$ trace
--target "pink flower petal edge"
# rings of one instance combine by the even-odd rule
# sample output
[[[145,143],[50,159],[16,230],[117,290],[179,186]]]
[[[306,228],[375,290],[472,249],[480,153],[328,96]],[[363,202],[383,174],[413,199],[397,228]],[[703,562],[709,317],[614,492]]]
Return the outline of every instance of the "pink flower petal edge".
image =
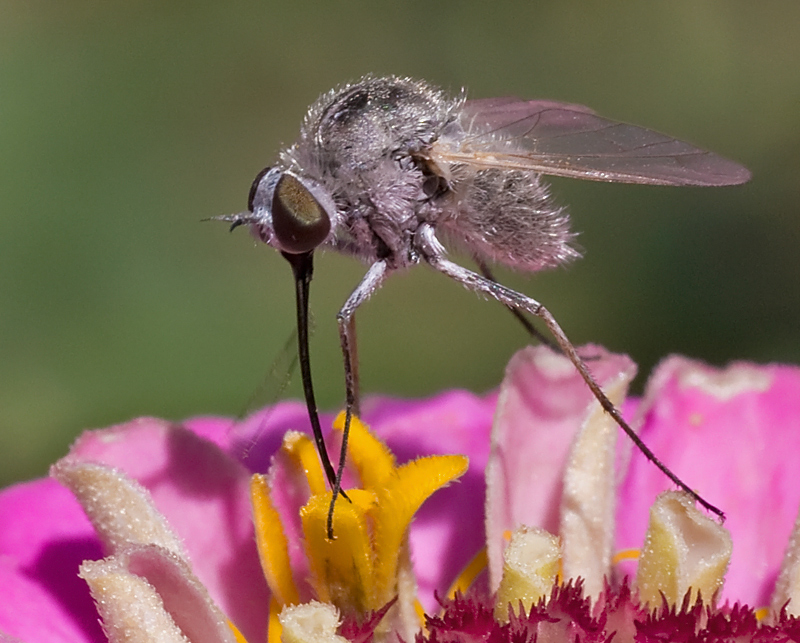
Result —
[[[72,447],[69,458],[118,468],[144,486],[149,492],[157,508],[172,528],[183,539],[193,570],[225,614],[238,625],[247,638],[257,640],[266,630],[266,608],[269,596],[253,543],[254,535],[248,494],[249,472],[239,463],[214,445],[180,425],[143,417],[121,426],[83,434]]]
[[[493,588],[498,584],[505,544],[504,533],[521,524],[542,528],[556,535],[559,531],[560,511],[563,477],[569,452],[577,431],[586,419],[594,397],[577,371],[564,357],[544,347],[530,347],[517,353],[509,363],[501,389],[493,427],[491,456],[486,473],[487,495],[486,521],[489,565]],[[590,345],[581,349],[581,353],[591,358],[590,368],[597,382],[603,386],[623,374],[631,380],[637,368],[627,356],[614,355],[600,347]]]
[[[42,641],[56,643],[80,641],[102,642],[106,640],[98,623],[96,611],[86,585],[76,574],[82,560],[102,557],[100,544],[82,510],[69,492],[54,480],[44,479],[14,485],[0,493],[0,611],[0,630],[9,638],[32,643]]]
[[[721,369],[678,356],[666,359],[651,376],[643,400],[623,403],[624,414],[657,456],[691,487],[727,513],[726,527],[733,535],[733,555],[721,598],[757,606],[768,605],[800,505],[800,369],[793,366],[734,363]],[[576,403],[571,421],[568,408],[573,395],[591,397],[578,376],[565,361],[540,347],[523,350],[511,360],[500,394],[493,436],[493,453],[487,473],[487,529],[490,564],[499,564],[502,531],[520,522],[556,532],[562,465],[575,431],[585,414]],[[674,487],[670,481],[622,436],[618,444],[622,475],[617,508],[617,549],[640,548],[643,542],[651,505],[660,492]],[[599,358],[588,363],[599,382],[628,367],[625,360],[597,349]],[[563,380],[548,364],[551,356],[564,366]],[[548,430],[558,426],[559,417],[564,419],[562,430]]]
[[[792,366],[734,363],[724,368],[716,368],[676,355],[663,361],[652,374],[639,409],[642,438],[677,475],[727,514],[726,526],[733,536],[733,554],[722,597],[756,606],[767,605],[800,504],[800,369]],[[670,487],[669,482],[638,453],[634,453],[621,491],[618,512],[618,547],[640,546],[646,525],[648,507],[659,492]]]

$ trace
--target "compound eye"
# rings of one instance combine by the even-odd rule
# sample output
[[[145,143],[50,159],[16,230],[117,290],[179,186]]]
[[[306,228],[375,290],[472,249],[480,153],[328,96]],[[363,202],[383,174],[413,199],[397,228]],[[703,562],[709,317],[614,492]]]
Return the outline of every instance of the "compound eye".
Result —
[[[271,213],[274,233],[282,249],[291,254],[299,254],[312,250],[321,244],[329,234],[331,227],[330,218],[324,209],[307,188],[293,175],[284,173],[278,181],[273,196]]]
[[[266,167],[257,175],[251,186],[248,198],[248,210],[253,213],[254,207],[254,201],[259,187],[263,178],[272,168],[270,167]]]

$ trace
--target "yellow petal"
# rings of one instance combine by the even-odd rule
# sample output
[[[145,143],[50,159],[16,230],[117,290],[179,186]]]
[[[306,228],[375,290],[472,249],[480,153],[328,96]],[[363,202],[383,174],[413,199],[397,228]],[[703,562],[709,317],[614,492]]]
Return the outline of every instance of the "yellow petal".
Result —
[[[271,590],[281,605],[294,604],[299,603],[299,594],[293,579],[287,542],[279,515],[270,498],[266,476],[260,474],[252,475],[250,489],[257,547],[263,571]]]
[[[693,500],[683,492],[671,491],[660,494],[650,511],[650,520],[637,571],[637,586],[641,602],[660,606],[662,594],[671,605],[677,605],[682,601],[687,592],[691,591],[691,600],[695,601],[699,593],[705,603],[709,603],[722,586],[732,550],[732,541],[729,533],[725,528],[696,509]]]
[[[331,497],[330,493],[313,496],[300,512],[309,566],[312,576],[311,581],[318,599],[327,603],[332,603],[345,612],[363,612],[381,607],[375,605],[374,574],[374,563],[366,512],[373,506],[376,497],[370,492],[352,488],[347,493],[352,502],[341,499],[336,502],[333,521],[335,538],[329,541],[327,537],[327,519]]]
[[[267,643],[281,643],[283,629],[280,620],[280,615],[284,606],[281,606],[273,594],[270,598],[267,631]]]
[[[324,494],[326,490],[326,484],[315,443],[305,434],[291,430],[284,437],[282,449],[290,458],[294,466],[303,471],[307,479],[311,495]]]
[[[612,561],[612,565],[617,565],[622,562],[628,560],[638,560],[641,555],[641,550],[633,548],[628,549],[620,550],[613,556]]]
[[[494,613],[496,619],[502,623],[509,623],[509,606],[514,612],[518,612],[520,601],[527,611],[544,596],[548,596],[557,580],[561,564],[561,546],[558,538],[542,529],[522,526],[514,531],[510,542],[504,553],[503,575],[498,590]]]
[[[392,475],[396,469],[396,461],[390,450],[376,437],[369,430],[356,416],[351,417],[348,448],[348,457],[359,473],[361,484],[364,489],[372,489],[383,485]],[[345,420],[345,412],[341,412],[334,421],[333,428],[343,432]]]
[[[234,624],[229,620],[227,623],[233,634],[236,643],[248,643],[246,639]]]
[[[457,593],[465,593],[471,586],[477,577],[487,568],[488,560],[487,550],[485,546],[477,553],[461,571],[446,593],[447,599],[453,599]]]
[[[468,465],[468,457],[456,455],[449,456],[432,456],[421,458],[401,466],[391,478],[386,480],[386,486],[375,491],[378,500],[374,510],[375,520],[374,546],[376,557],[376,589],[379,600],[385,602],[391,598],[395,590],[394,583],[397,573],[397,553],[400,549],[413,516],[422,504],[433,492],[458,478],[466,472]]]

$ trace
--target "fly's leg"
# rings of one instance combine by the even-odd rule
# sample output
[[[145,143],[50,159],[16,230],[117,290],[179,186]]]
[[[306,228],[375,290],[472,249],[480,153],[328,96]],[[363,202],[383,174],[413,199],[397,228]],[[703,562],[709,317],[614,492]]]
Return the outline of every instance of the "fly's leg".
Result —
[[[353,401],[352,414],[360,418],[360,390],[359,367],[356,327],[356,319],[353,313],[347,322],[347,334],[352,341],[350,345],[351,357],[350,363],[353,394]]]
[[[417,231],[416,242],[421,254],[432,267],[460,283],[469,290],[491,297],[509,307],[526,312],[542,320],[556,341],[562,353],[569,358],[601,406],[625,432],[639,450],[678,487],[687,493],[702,506],[724,520],[724,513],[693,490],[656,457],[627,423],[593,378],[586,365],[553,316],[542,304],[526,296],[454,263],[445,258],[445,251],[430,225],[423,225]]]
[[[539,342],[558,352],[560,349],[554,342],[539,331],[524,315],[518,308],[506,305],[506,307],[511,313],[515,317],[528,333],[528,334]],[[489,266],[481,258],[475,257],[476,262],[482,275],[487,279],[495,283],[499,283],[493,274]]]
[[[356,309],[368,299],[381,285],[389,272],[387,263],[382,260],[371,265],[364,277],[348,298],[337,315],[337,319],[344,364],[346,392],[346,412],[340,454],[327,521],[327,539],[333,539],[333,513],[337,497],[341,490],[341,483],[345,464],[351,419],[359,410],[358,371],[356,339],[354,317]]]
[[[532,324],[519,309],[511,306],[505,306],[522,325],[529,334],[539,342],[547,346],[556,352],[562,353],[561,348],[549,338],[544,335],[537,329]],[[499,283],[488,266],[482,259],[475,257],[475,261],[479,268],[482,275],[494,283]],[[583,355],[582,358],[586,363],[595,360],[599,357],[595,355]]]

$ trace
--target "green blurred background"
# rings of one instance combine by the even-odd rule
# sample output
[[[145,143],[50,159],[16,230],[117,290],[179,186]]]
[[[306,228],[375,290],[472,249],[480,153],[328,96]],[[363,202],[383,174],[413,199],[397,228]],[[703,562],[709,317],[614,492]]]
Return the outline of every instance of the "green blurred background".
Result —
[[[0,484],[43,474],[80,431],[147,414],[176,418],[205,413],[241,414],[293,327],[293,292],[288,265],[270,248],[257,246],[243,230],[230,236],[223,225],[200,220],[244,209],[251,180],[295,134],[307,105],[326,89],[367,72],[413,75],[477,97],[509,95],[584,103],[607,116],[661,130],[740,161],[752,169],[755,179],[745,187],[712,189],[638,187],[553,180],[557,200],[570,206],[586,257],[569,268],[533,276],[500,272],[501,279],[547,303],[575,343],[595,341],[632,355],[645,374],[664,355],[677,351],[719,364],[735,359],[800,362],[799,215],[800,178],[800,4],[793,0],[754,4],[751,0],[644,2],[324,2],[1,1],[0,6]],[[484,391],[498,384],[509,356],[527,341],[523,331],[500,306],[480,300],[424,267],[393,278],[358,316],[363,390],[403,396],[425,396],[452,386]],[[334,314],[365,269],[351,260],[328,254],[319,258],[311,297],[316,320],[312,356],[321,407],[334,409],[343,402],[343,385]],[[300,397],[298,382],[287,393]]]

